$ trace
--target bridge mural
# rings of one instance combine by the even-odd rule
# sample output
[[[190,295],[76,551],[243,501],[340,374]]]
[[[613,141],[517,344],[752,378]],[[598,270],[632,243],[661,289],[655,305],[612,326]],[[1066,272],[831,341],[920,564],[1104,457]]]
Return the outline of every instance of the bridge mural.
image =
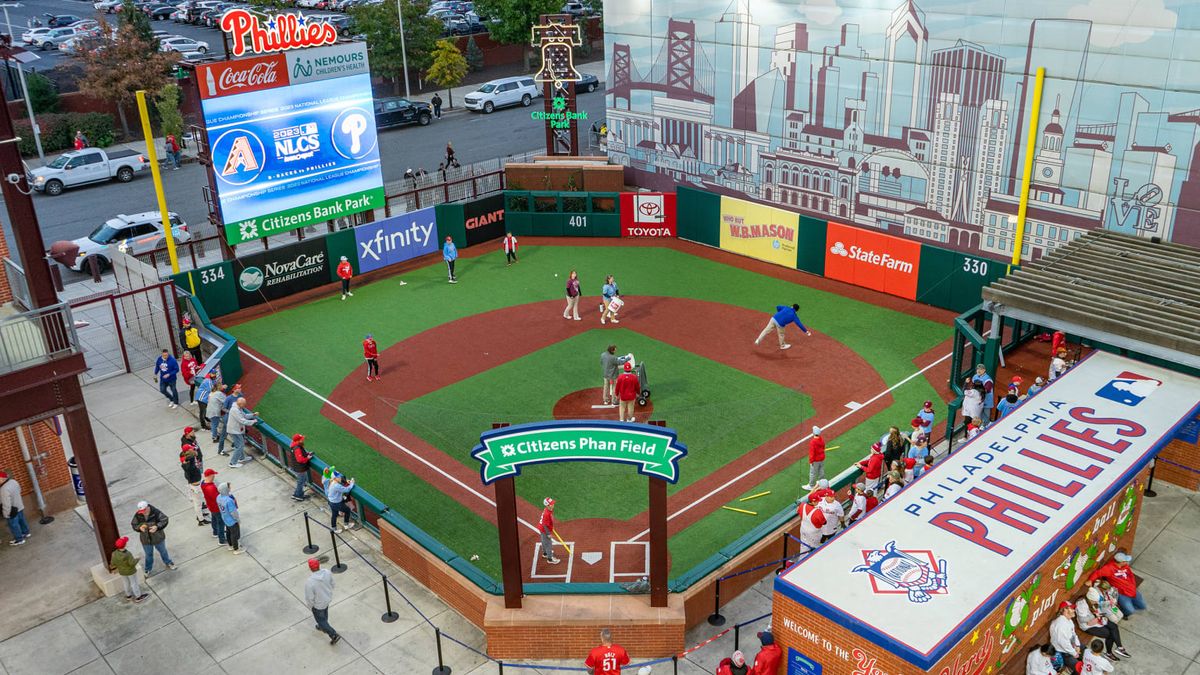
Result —
[[[1011,258],[1036,68],[1045,67],[1046,76],[1037,131],[1024,259],[1037,258],[1085,232],[1099,227],[1200,246],[1200,66],[1187,50],[1200,28],[1200,4],[1181,0],[1043,0],[1035,4],[982,0],[605,0],[609,158],[630,168],[638,184],[661,190],[684,184],[1001,259]]]

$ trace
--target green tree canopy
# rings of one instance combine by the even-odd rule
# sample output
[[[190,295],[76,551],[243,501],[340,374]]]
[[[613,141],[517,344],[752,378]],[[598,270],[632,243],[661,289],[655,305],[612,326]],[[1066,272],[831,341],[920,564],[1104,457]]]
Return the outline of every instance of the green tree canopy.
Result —
[[[493,39],[506,44],[523,44],[526,69],[529,65],[529,61],[532,26],[537,25],[542,14],[559,14],[563,4],[562,0],[475,0],[475,11],[479,16],[491,19],[499,19],[499,23],[489,23],[490,34]]]
[[[452,40],[444,39],[437,42],[432,55],[432,62],[426,74],[427,79],[441,87],[449,89],[460,84],[470,68],[466,59]],[[452,95],[448,91],[450,107],[453,107]]]
[[[394,80],[397,92],[404,75],[397,9],[395,2],[386,2],[379,4],[362,4],[354,6],[351,11],[356,31],[366,36],[371,70],[375,76]],[[424,2],[404,2],[404,36],[410,70],[424,71],[431,65],[433,51],[442,31],[442,23],[437,19],[425,16],[428,5]]]
[[[97,49],[80,51],[84,67],[84,73],[79,83],[81,91],[90,96],[116,104],[124,132],[128,136],[130,132],[125,113],[125,107],[134,103],[138,89],[154,94],[171,82],[171,72],[179,57],[177,52],[160,52],[154,39],[143,36],[134,22],[123,23],[117,30],[115,38],[111,29],[103,22]]]

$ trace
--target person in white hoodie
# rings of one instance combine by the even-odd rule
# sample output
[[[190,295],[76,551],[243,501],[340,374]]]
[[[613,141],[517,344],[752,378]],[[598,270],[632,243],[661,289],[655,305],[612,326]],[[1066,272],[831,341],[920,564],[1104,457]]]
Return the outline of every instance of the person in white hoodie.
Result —
[[[1051,623],[1049,627],[1050,641],[1055,650],[1062,658],[1065,666],[1073,672],[1081,654],[1081,644],[1075,630],[1074,618],[1075,614],[1074,605],[1069,601],[1064,600],[1059,604],[1058,615]]]
[[[305,603],[310,609],[316,623],[315,627],[330,636],[330,645],[335,644],[341,639],[339,633],[328,623],[328,608],[332,601],[334,586],[334,581],[330,569],[321,569],[319,560],[311,557],[308,561],[308,565],[312,573],[305,583]]]
[[[818,505],[825,517],[825,523],[821,530],[822,542],[827,540],[837,533],[844,521],[845,517],[845,511],[843,506],[837,498],[835,493],[830,492],[825,494],[824,498]]]
[[[30,531],[24,513],[24,507],[19,483],[5,472],[0,470],[0,510],[12,533],[13,538],[8,544],[15,546],[24,544],[30,535]]]
[[[1026,675],[1057,675],[1058,671],[1053,664],[1053,659],[1055,651],[1052,645],[1048,644],[1036,645],[1028,652],[1026,664]]]

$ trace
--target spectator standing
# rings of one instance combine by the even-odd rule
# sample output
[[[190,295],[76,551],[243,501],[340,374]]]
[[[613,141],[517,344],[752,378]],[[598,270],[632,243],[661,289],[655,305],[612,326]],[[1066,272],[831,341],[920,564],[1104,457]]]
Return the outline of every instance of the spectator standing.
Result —
[[[1080,671],[1081,675],[1093,675],[1097,673],[1113,672],[1114,668],[1111,661],[1113,654],[1101,654],[1104,648],[1102,639],[1093,639],[1090,644],[1089,649],[1084,652],[1082,660],[1082,667]]]
[[[822,537],[822,542],[826,541],[838,532],[845,522],[845,511],[843,506],[831,490],[818,505],[825,517],[826,522],[821,531]]]
[[[819,479],[816,484],[816,488],[808,495],[807,500],[810,504],[819,505],[826,495],[832,494],[836,494],[830,487],[830,482],[826,479]]]
[[[1059,604],[1058,615],[1049,625],[1050,641],[1058,655],[1062,658],[1065,666],[1074,672],[1080,655],[1081,647],[1079,639],[1075,631],[1074,616],[1074,606],[1068,601],[1064,600]]]
[[[604,318],[612,299],[619,294],[619,289],[617,284],[613,275],[606,275],[605,280],[602,286],[600,310],[602,318],[602,323],[604,323]]]
[[[165,151],[172,164],[172,169],[177,171],[180,167],[181,161],[181,149],[174,135],[169,133],[165,139]]]
[[[750,671],[743,652],[739,650],[735,650],[731,656],[722,660],[717,667],[717,675],[749,675]]]
[[[346,256],[341,256],[340,261],[336,269],[336,273],[340,280],[342,292],[341,299],[343,301],[348,297],[353,297],[350,284],[353,276],[353,267]]]
[[[800,552],[807,553],[818,548],[822,542],[822,530],[826,524],[825,515],[818,505],[803,500],[796,509],[800,519],[800,539],[804,549]]]
[[[581,294],[580,289],[580,284],[576,270],[570,270],[566,286],[566,305],[563,315],[563,319],[572,319],[576,321],[580,321],[578,309],[578,302]]]
[[[309,481],[310,466],[313,454],[307,451],[304,445],[305,436],[301,434],[294,434],[291,445],[293,467],[297,474],[297,482],[291,498],[295,501],[302,501],[308,498],[305,489]]]
[[[825,478],[825,473],[823,468],[826,452],[826,443],[822,436],[820,427],[813,425],[808,457],[810,464],[810,474],[809,481],[801,487],[805,490],[812,490],[817,484],[819,480]]]
[[[1045,387],[1045,379],[1040,376],[1036,377],[1034,382],[1027,391],[1027,396],[1032,397]]]
[[[925,460],[930,456],[930,452],[926,437],[922,435],[916,441],[909,449],[907,457],[914,460],[914,478],[920,477],[925,469]]]
[[[542,551],[542,555],[548,564],[557,564],[561,561],[554,555],[553,548],[553,542],[551,538],[554,531],[554,522],[553,513],[556,503],[553,498],[547,497],[543,500],[544,509],[539,519],[538,530],[540,536]]]
[[[516,237],[511,234],[511,232],[507,232],[505,236],[502,240],[502,248],[506,257],[506,266],[511,266],[513,263],[518,262],[517,253],[519,244]]]
[[[617,405],[618,400],[615,388],[618,375],[618,367],[632,359],[632,354],[619,357],[615,355],[616,344],[610,344],[600,356],[600,363],[602,370],[602,397],[604,405]]]
[[[20,484],[4,471],[0,471],[0,508],[11,532],[13,537],[9,544],[15,546],[24,544],[30,536],[30,531],[25,516]]]
[[[898,427],[892,425],[884,442],[884,450],[883,454],[886,465],[891,467],[893,463],[906,457],[910,446],[909,440],[900,433]]]
[[[793,322],[809,337],[813,333],[803,325],[798,316],[799,304],[793,303],[790,307],[782,306],[776,306],[776,311],[755,341],[754,345],[759,345],[773,329],[777,333],[779,348],[784,351],[792,346],[785,341],[785,327]]]
[[[1063,374],[1067,370],[1068,366],[1066,361],[1067,351],[1065,348],[1060,348],[1055,352],[1051,361],[1048,373],[1048,381],[1053,381]]]
[[[218,538],[219,544],[223,546],[227,543],[224,521],[220,514],[220,509],[217,499],[219,495],[218,487],[215,481],[218,474],[216,470],[210,468],[204,470],[201,486],[201,490],[210,515],[213,536]]]
[[[923,405],[922,409],[917,414],[917,418],[922,419],[922,425],[920,429],[921,433],[928,439],[932,439],[932,429],[935,419],[935,413],[933,407],[933,402],[930,400],[926,400]]]
[[[986,422],[992,421],[992,411],[995,406],[994,380],[987,372],[986,367],[982,364],[977,364],[975,374],[972,378],[972,381],[980,385],[983,402],[982,419]]]
[[[224,430],[223,425],[227,386],[226,384],[214,385],[212,392],[209,396],[209,408],[207,412],[209,416],[209,427],[211,431],[211,438],[213,443],[217,443],[220,439]],[[218,454],[224,455],[225,453],[219,448]]]
[[[963,386],[963,394],[962,411],[964,420],[968,422],[973,419],[982,418],[983,412],[983,402],[982,393],[973,380],[967,379]]]
[[[434,117],[438,119],[442,118],[441,108],[442,110],[443,100],[438,93],[435,93],[431,100],[431,104]]]
[[[335,644],[341,639],[339,633],[328,623],[328,610],[332,601],[334,586],[333,576],[328,569],[321,569],[319,560],[315,558],[310,558],[307,563],[312,573],[307,580],[305,586],[305,603],[310,609],[316,623],[315,627],[330,636],[330,645]]]
[[[757,634],[762,646],[755,658],[752,670],[753,675],[777,675],[782,659],[782,653],[780,647],[776,645],[772,633],[767,629]]]
[[[455,273],[455,263],[458,257],[457,249],[451,236],[446,236],[443,248],[443,257],[448,269],[448,279],[451,284],[457,283],[457,279]]]
[[[190,352],[195,360],[202,365],[203,359],[201,348],[201,339],[197,327],[192,323],[190,318],[186,314],[183,318],[182,341],[187,351]]]
[[[181,374],[184,380],[185,384],[189,386],[189,402],[195,402],[195,398],[197,387],[199,383],[195,381],[195,376],[199,369],[199,365],[190,352],[185,350],[182,355],[179,366]]]
[[[1016,408],[1019,403],[1019,397],[1014,389],[1010,389],[1004,398],[997,405],[997,419],[1002,418]]]
[[[110,566],[120,575],[127,599],[135,603],[140,603],[148,597],[148,593],[143,592],[140,586],[137,573],[137,559],[126,548],[128,537],[122,536],[115,541],[115,547],[110,557]]]
[[[348,530],[354,529],[355,525],[351,518],[351,512],[346,503],[347,496],[356,484],[354,479],[347,480],[343,474],[334,472],[326,488],[326,496],[331,512],[331,529],[338,533]],[[337,517],[340,512],[343,516],[343,527],[337,527]]]
[[[177,376],[180,370],[178,362],[167,349],[163,349],[160,356],[156,361],[154,369],[159,386],[160,393],[168,400],[168,408],[177,408],[179,399],[176,386]]]
[[[230,548],[235,555],[243,554],[245,550],[240,548],[240,516],[236,499],[231,493],[231,488],[229,482],[223,482],[218,487],[218,493],[217,502],[219,510],[219,516],[223,519],[226,531],[226,537]]]
[[[853,486],[853,494],[850,511],[847,513],[846,522],[849,524],[856,521],[866,514],[866,486],[862,483],[858,483]]]
[[[1057,330],[1052,334],[1051,354],[1057,354],[1060,348],[1065,349],[1067,343],[1065,331]]]
[[[641,387],[638,376],[633,370],[633,360],[624,362],[624,371],[616,380],[616,391],[619,402],[619,420],[625,422],[634,422],[635,418],[636,398],[640,395]]]
[[[245,410],[247,403],[245,397],[239,397],[230,408],[226,425],[229,434],[232,438],[232,453],[229,464],[230,468],[240,468],[248,459],[244,450],[246,429],[258,423],[258,419],[254,412]]]
[[[364,360],[365,360],[367,369],[367,382],[380,379],[379,372],[380,372],[378,360],[378,347],[372,333],[367,333],[362,343]]]
[[[1075,602],[1076,620],[1080,630],[1104,641],[1105,657],[1113,661],[1119,661],[1121,657],[1129,658],[1131,655],[1124,649],[1119,628],[1116,623],[1109,621],[1099,606],[1101,596],[1099,590],[1094,587],[1090,587],[1085,595]]]
[[[1118,549],[1113,558],[1090,574],[1088,583],[1089,587],[1099,580],[1106,580],[1118,591],[1117,603],[1122,613],[1123,617],[1127,618],[1135,613],[1146,609],[1147,605],[1141,593],[1137,588],[1136,579],[1129,564],[1131,557],[1125,549]]]
[[[600,631],[600,645],[590,651],[584,662],[589,675],[620,675],[622,666],[630,664],[630,658],[625,649],[613,643],[610,628],[605,628]]]
[[[203,476],[196,446],[190,444],[182,446],[181,465],[185,479],[189,486],[189,493],[198,527],[210,523],[209,519],[205,518],[204,513],[205,502],[201,485]],[[212,517],[217,517],[213,511]]]
[[[190,426],[184,428],[183,432],[180,439],[180,454],[179,456],[181,463],[184,459],[184,446],[192,445],[197,456],[197,464],[202,470],[203,466],[203,454],[198,442],[194,428]]]
[[[873,490],[878,487],[883,472],[884,462],[881,443],[877,442],[871,446],[869,457],[861,461],[857,464],[864,471],[865,488],[868,490]]]
[[[198,407],[198,413],[201,429],[210,429],[210,420],[207,413],[207,407],[211,397],[215,380],[213,372],[209,372],[201,381],[195,392],[195,397]]]
[[[453,166],[457,162],[454,149],[451,142],[449,140],[446,145],[445,154],[445,163],[447,167]]]
[[[154,563],[154,551],[158,551],[166,567],[173,571],[176,567],[168,553],[165,541],[165,530],[169,522],[168,516],[144,500],[137,504],[137,509],[131,521],[131,528],[138,532],[145,556],[145,575],[150,576]]]
[[[78,151],[88,147],[89,145],[86,137],[81,130],[77,130],[73,140],[73,146],[74,150]]]

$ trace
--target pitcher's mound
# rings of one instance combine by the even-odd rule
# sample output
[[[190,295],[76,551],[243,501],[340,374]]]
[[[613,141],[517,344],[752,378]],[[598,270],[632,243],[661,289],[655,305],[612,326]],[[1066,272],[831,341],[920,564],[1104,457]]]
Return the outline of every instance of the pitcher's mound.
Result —
[[[618,408],[614,406],[608,407],[603,405],[601,388],[597,387],[577,391],[566,395],[556,402],[553,408],[553,415],[555,419],[605,419],[618,420]],[[636,405],[635,421],[642,422],[649,420],[654,408],[652,400],[647,400],[646,406]]]

